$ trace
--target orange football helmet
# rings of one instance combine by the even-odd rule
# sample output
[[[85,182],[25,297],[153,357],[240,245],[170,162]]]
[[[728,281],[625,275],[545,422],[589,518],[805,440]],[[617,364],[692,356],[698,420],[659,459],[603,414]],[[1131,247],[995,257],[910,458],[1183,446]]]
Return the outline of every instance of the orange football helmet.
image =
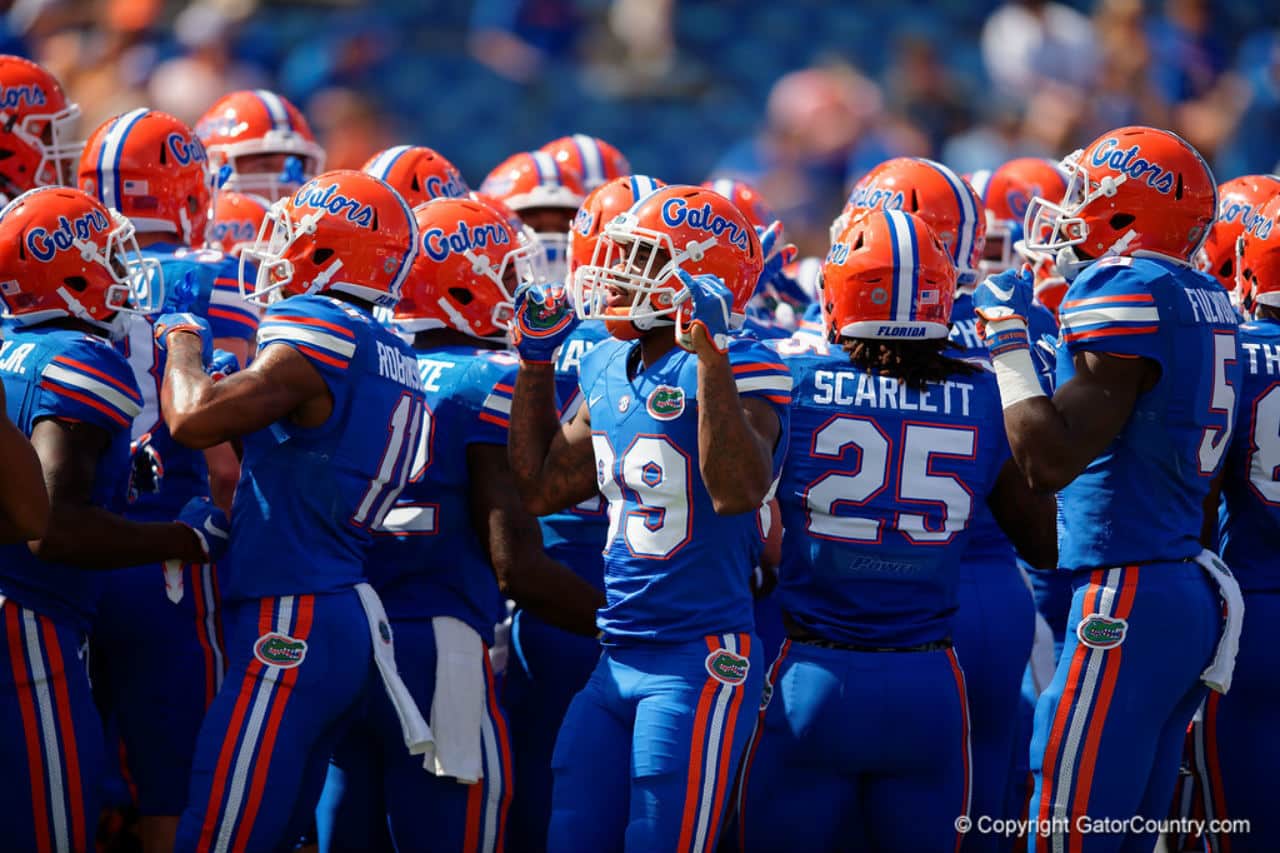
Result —
[[[164,300],[158,261],[141,257],[131,221],[77,189],[54,186],[32,189],[12,200],[0,213],[0,296],[4,319],[22,327],[62,317],[75,317],[117,337],[122,328],[116,321],[122,314],[147,314],[159,309]]]
[[[1280,308],[1280,195],[1275,195],[1253,213],[1254,222],[1243,230],[1236,240],[1235,267],[1235,290],[1239,304],[1250,313],[1258,303]]]
[[[0,191],[14,197],[33,187],[74,183],[76,166],[84,143],[73,136],[81,113],[78,104],[69,102],[58,80],[39,64],[18,56],[0,55]]]
[[[213,174],[223,176],[219,188],[260,194],[274,201],[286,195],[323,170],[325,155],[301,112],[284,97],[267,89],[234,91],[217,100],[197,122],[195,130],[208,151]]]
[[[248,301],[261,305],[292,295],[339,291],[383,307],[395,307],[417,251],[417,220],[404,200],[387,183],[359,171],[341,170],[320,175],[298,189],[291,197],[275,202],[268,211],[254,245],[241,249],[239,275],[242,296]],[[258,265],[252,284],[246,279],[250,263]]]
[[[542,146],[539,150],[552,156],[561,167],[576,172],[585,191],[590,191],[617,177],[629,174],[631,170],[628,160],[616,147],[601,139],[583,134],[575,134],[557,139]]]
[[[473,200],[440,198],[423,204],[414,209],[420,237],[419,251],[393,316],[398,328],[406,333],[448,327],[476,338],[504,341],[513,313],[513,293],[521,281],[543,281],[546,275],[539,269],[543,259],[540,247],[491,208]]]
[[[923,217],[893,207],[856,216],[832,246],[823,265],[823,313],[828,340],[835,342],[840,337],[894,340],[938,339],[948,337],[957,279],[956,268],[946,247]]]
[[[726,178],[720,178],[704,182],[702,186],[723,195],[735,204],[753,226],[757,228],[766,228],[775,221],[777,217],[758,191],[751,185],[743,181]]]
[[[570,224],[585,195],[581,180],[575,171],[562,167],[551,155],[541,151],[514,154],[488,174],[480,188],[481,192],[498,198],[533,228],[546,254],[550,275],[561,280],[568,271],[568,233]]]
[[[361,167],[363,171],[385,181],[398,191],[412,208],[435,198],[465,198],[470,190],[460,173],[450,161],[429,147],[401,145],[386,149],[374,155]]]
[[[580,266],[590,263],[595,251],[596,243],[606,224],[618,215],[625,212],[639,200],[665,186],[662,181],[644,175],[629,175],[616,178],[591,191],[578,210],[569,233],[569,281]]]
[[[1237,282],[1234,267],[1238,239],[1244,231],[1256,232],[1259,228],[1270,229],[1271,221],[1260,216],[1259,212],[1266,203],[1280,195],[1280,177],[1272,175],[1245,175],[1219,185],[1217,216],[1201,249],[1194,258],[1197,268],[1212,275],[1229,291],[1236,290]]]
[[[865,210],[903,210],[925,219],[950,254],[957,272],[959,286],[970,286],[977,282],[986,239],[986,218],[978,195],[964,179],[943,164],[923,158],[902,157],[887,161],[874,168],[857,183],[850,195],[844,211],[833,224],[832,239],[834,243],[853,217]]]
[[[207,247],[235,256],[246,246],[256,245],[256,239],[272,203],[264,197],[253,194],[230,191],[223,191],[216,194]]]
[[[994,170],[981,170],[973,174],[970,182],[980,199],[985,210],[986,228],[985,249],[978,268],[983,276],[994,275],[1019,265],[1024,258],[1016,251],[1016,243],[1021,240],[1025,215],[1031,199],[1035,197],[1060,197],[1066,188],[1066,178],[1053,161],[1033,156],[1010,160]]]
[[[211,182],[205,150],[200,141],[183,122],[165,113],[139,108],[106,121],[91,134],[79,162],[78,182],[80,189],[97,198],[103,205],[128,217],[139,233],[172,233],[179,242],[189,246],[203,244],[210,208]]]
[[[1052,255],[1060,272],[1070,280],[1079,270],[1100,257],[1145,252],[1188,262],[1205,241],[1217,211],[1217,188],[1211,171],[1199,152],[1173,132],[1135,125],[1109,131],[1063,160],[1060,166],[1068,176],[1068,187],[1059,203],[1040,197],[1033,199],[1026,213],[1024,229],[1027,249]]]
[[[610,332],[616,337],[631,338],[656,327],[673,324],[677,308],[674,298],[683,286],[676,275],[677,267],[692,275],[708,274],[717,275],[733,294],[733,324],[739,327],[763,266],[760,242],[754,228],[734,204],[716,192],[696,186],[676,185],[660,189],[638,200],[633,206],[604,224],[590,262],[578,268],[573,279],[573,295],[580,318],[605,320]]]

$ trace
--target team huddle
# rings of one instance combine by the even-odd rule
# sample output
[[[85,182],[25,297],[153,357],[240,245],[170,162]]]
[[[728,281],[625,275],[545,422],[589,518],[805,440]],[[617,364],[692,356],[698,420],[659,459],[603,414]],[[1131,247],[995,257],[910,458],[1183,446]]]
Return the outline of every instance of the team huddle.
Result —
[[[265,89],[226,94],[192,128],[157,110],[133,109],[75,140],[78,109],[43,67],[0,55],[0,301],[2,309],[0,446],[0,763],[11,779],[0,814],[0,848],[41,853],[90,850],[122,813],[138,849],[160,851],[740,851],[1153,850],[1270,850],[1280,834],[1269,779],[1280,758],[1269,636],[1280,623],[1280,565],[1271,546],[1280,520],[1280,250],[1280,178],[1246,175],[1219,186],[1200,154],[1175,134],[1146,126],[1115,129],[1058,163],[1026,157],[967,177],[926,158],[889,159],[861,178],[834,224],[826,258],[800,258],[758,192],[736,179],[681,186],[634,173],[616,147],[580,133],[507,158],[474,191],[440,152],[407,144],[380,151],[359,171],[324,171],[325,154],[294,105]]]

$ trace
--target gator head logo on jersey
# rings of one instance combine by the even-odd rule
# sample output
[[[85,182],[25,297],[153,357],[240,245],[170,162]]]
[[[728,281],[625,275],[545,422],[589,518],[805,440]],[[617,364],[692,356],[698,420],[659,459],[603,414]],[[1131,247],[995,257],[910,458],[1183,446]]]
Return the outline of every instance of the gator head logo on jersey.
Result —
[[[261,636],[254,645],[254,656],[265,665],[281,668],[295,668],[303,662],[307,649],[307,643],[278,632],[273,632]]]
[[[1079,639],[1084,644],[1093,648],[1108,649],[1116,647],[1122,644],[1127,632],[1127,623],[1125,619],[1108,617],[1100,614],[1092,614],[1080,622],[1076,632]]]
[[[659,420],[672,420],[678,417],[685,411],[685,394],[682,388],[664,385],[659,385],[649,396],[647,402],[647,410],[652,417]]]
[[[774,690],[773,686],[767,679],[763,685],[759,710],[762,712],[767,709],[772,699]]]
[[[749,659],[726,649],[719,649],[710,653],[705,661],[706,669],[713,678],[731,686],[738,686],[746,680],[750,664]]]

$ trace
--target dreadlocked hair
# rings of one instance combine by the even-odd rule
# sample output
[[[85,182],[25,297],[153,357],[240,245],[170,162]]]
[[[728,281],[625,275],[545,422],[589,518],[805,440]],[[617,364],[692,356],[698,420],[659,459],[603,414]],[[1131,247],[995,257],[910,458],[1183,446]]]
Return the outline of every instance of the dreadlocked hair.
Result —
[[[960,349],[955,343],[946,338],[909,341],[845,338],[840,343],[855,366],[867,371],[884,374],[898,379],[913,390],[924,390],[927,383],[943,381],[957,374],[970,375],[980,372],[981,368],[971,363],[948,355],[947,351]]]

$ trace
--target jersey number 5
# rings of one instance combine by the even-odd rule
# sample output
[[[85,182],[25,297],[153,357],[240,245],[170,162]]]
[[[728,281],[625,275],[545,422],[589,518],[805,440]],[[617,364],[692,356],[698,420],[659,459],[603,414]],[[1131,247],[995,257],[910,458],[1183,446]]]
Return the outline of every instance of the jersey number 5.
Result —
[[[1213,387],[1211,392],[1210,411],[1211,415],[1220,415],[1225,418],[1225,425],[1221,428],[1208,426],[1204,428],[1198,454],[1201,475],[1210,476],[1216,473],[1222,458],[1229,445],[1232,432],[1236,402],[1235,389],[1226,376],[1226,365],[1235,362],[1237,357],[1236,338],[1233,333],[1214,333]]]

